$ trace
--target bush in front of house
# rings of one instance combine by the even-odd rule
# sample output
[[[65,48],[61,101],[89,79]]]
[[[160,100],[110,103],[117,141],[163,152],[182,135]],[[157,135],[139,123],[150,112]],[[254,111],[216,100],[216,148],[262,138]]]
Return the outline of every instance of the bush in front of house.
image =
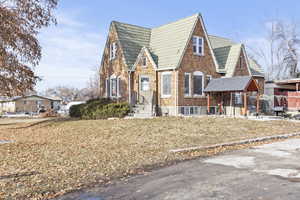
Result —
[[[129,113],[130,109],[129,104],[127,103],[120,103],[114,102],[109,99],[94,99],[96,100],[91,100],[84,104],[76,105],[72,106],[69,113],[71,117],[85,119],[105,119],[114,117],[118,117],[120,118],[124,117]]]

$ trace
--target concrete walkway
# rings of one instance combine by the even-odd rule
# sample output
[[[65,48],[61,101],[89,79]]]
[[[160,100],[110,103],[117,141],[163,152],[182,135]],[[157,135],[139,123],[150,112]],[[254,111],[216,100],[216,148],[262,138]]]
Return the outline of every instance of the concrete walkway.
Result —
[[[131,178],[126,181],[121,181],[107,187],[97,188],[82,192],[69,194],[57,199],[62,200],[111,200],[116,199],[135,200],[223,200],[300,200],[300,139],[291,139],[286,141],[254,147],[250,149],[231,152],[221,155],[205,159],[201,159],[185,162],[169,167],[154,171],[144,176],[139,176]]]

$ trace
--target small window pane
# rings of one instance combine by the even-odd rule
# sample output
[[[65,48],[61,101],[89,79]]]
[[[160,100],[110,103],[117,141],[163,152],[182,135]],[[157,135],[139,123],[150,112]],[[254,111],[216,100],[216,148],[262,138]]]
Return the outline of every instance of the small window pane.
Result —
[[[180,112],[180,113],[184,115],[184,107],[181,107]]]
[[[197,37],[193,37],[193,52],[196,53],[197,53],[197,40],[198,42]]]
[[[150,88],[149,77],[141,77],[141,91],[148,91]]]
[[[117,79],[115,78],[113,79],[111,79],[111,95],[112,97],[116,97],[117,95]]]
[[[194,113],[194,107],[190,107],[190,115],[193,115]]]
[[[194,94],[197,95],[202,95],[203,88],[201,87],[203,87],[202,82],[202,75],[194,75]]]
[[[184,85],[184,94],[186,95],[190,95],[190,74],[185,74],[185,78],[184,82],[185,80]]]
[[[202,55],[203,53],[203,38],[199,37],[198,40],[198,53]]]
[[[163,79],[162,81],[163,85],[163,89],[162,94],[165,95],[171,95],[171,74],[165,74],[164,76],[163,74]]]
[[[144,57],[142,59],[142,65],[143,67],[147,66],[147,59],[148,58]]]

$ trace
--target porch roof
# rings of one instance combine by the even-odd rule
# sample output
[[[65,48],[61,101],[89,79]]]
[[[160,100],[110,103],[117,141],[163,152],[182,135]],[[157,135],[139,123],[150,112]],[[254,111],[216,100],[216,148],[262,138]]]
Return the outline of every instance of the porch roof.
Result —
[[[212,79],[209,83],[204,92],[235,92],[254,91],[258,91],[258,86],[254,79],[250,76],[239,76],[235,77],[227,78],[222,78]]]

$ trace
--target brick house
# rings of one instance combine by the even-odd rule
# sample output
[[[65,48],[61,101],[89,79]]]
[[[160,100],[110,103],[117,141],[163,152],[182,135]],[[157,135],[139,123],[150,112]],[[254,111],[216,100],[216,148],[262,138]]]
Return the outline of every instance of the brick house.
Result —
[[[153,114],[164,115],[177,115],[182,114],[186,115],[201,114],[205,114],[210,110],[209,106],[214,107],[218,105],[218,98],[219,94],[212,92],[208,101],[208,93],[205,93],[205,89],[212,80],[220,78],[227,78],[245,76],[252,77],[248,80],[255,83],[258,92],[263,94],[264,80],[263,72],[257,63],[247,57],[244,45],[235,43],[228,39],[220,37],[208,35],[201,14],[194,15],[156,28],[147,28],[113,21],[110,26],[107,40],[102,59],[100,73],[100,92],[102,97],[108,97],[116,99],[119,101],[127,101],[132,105]],[[236,93],[241,91],[227,91]]]

